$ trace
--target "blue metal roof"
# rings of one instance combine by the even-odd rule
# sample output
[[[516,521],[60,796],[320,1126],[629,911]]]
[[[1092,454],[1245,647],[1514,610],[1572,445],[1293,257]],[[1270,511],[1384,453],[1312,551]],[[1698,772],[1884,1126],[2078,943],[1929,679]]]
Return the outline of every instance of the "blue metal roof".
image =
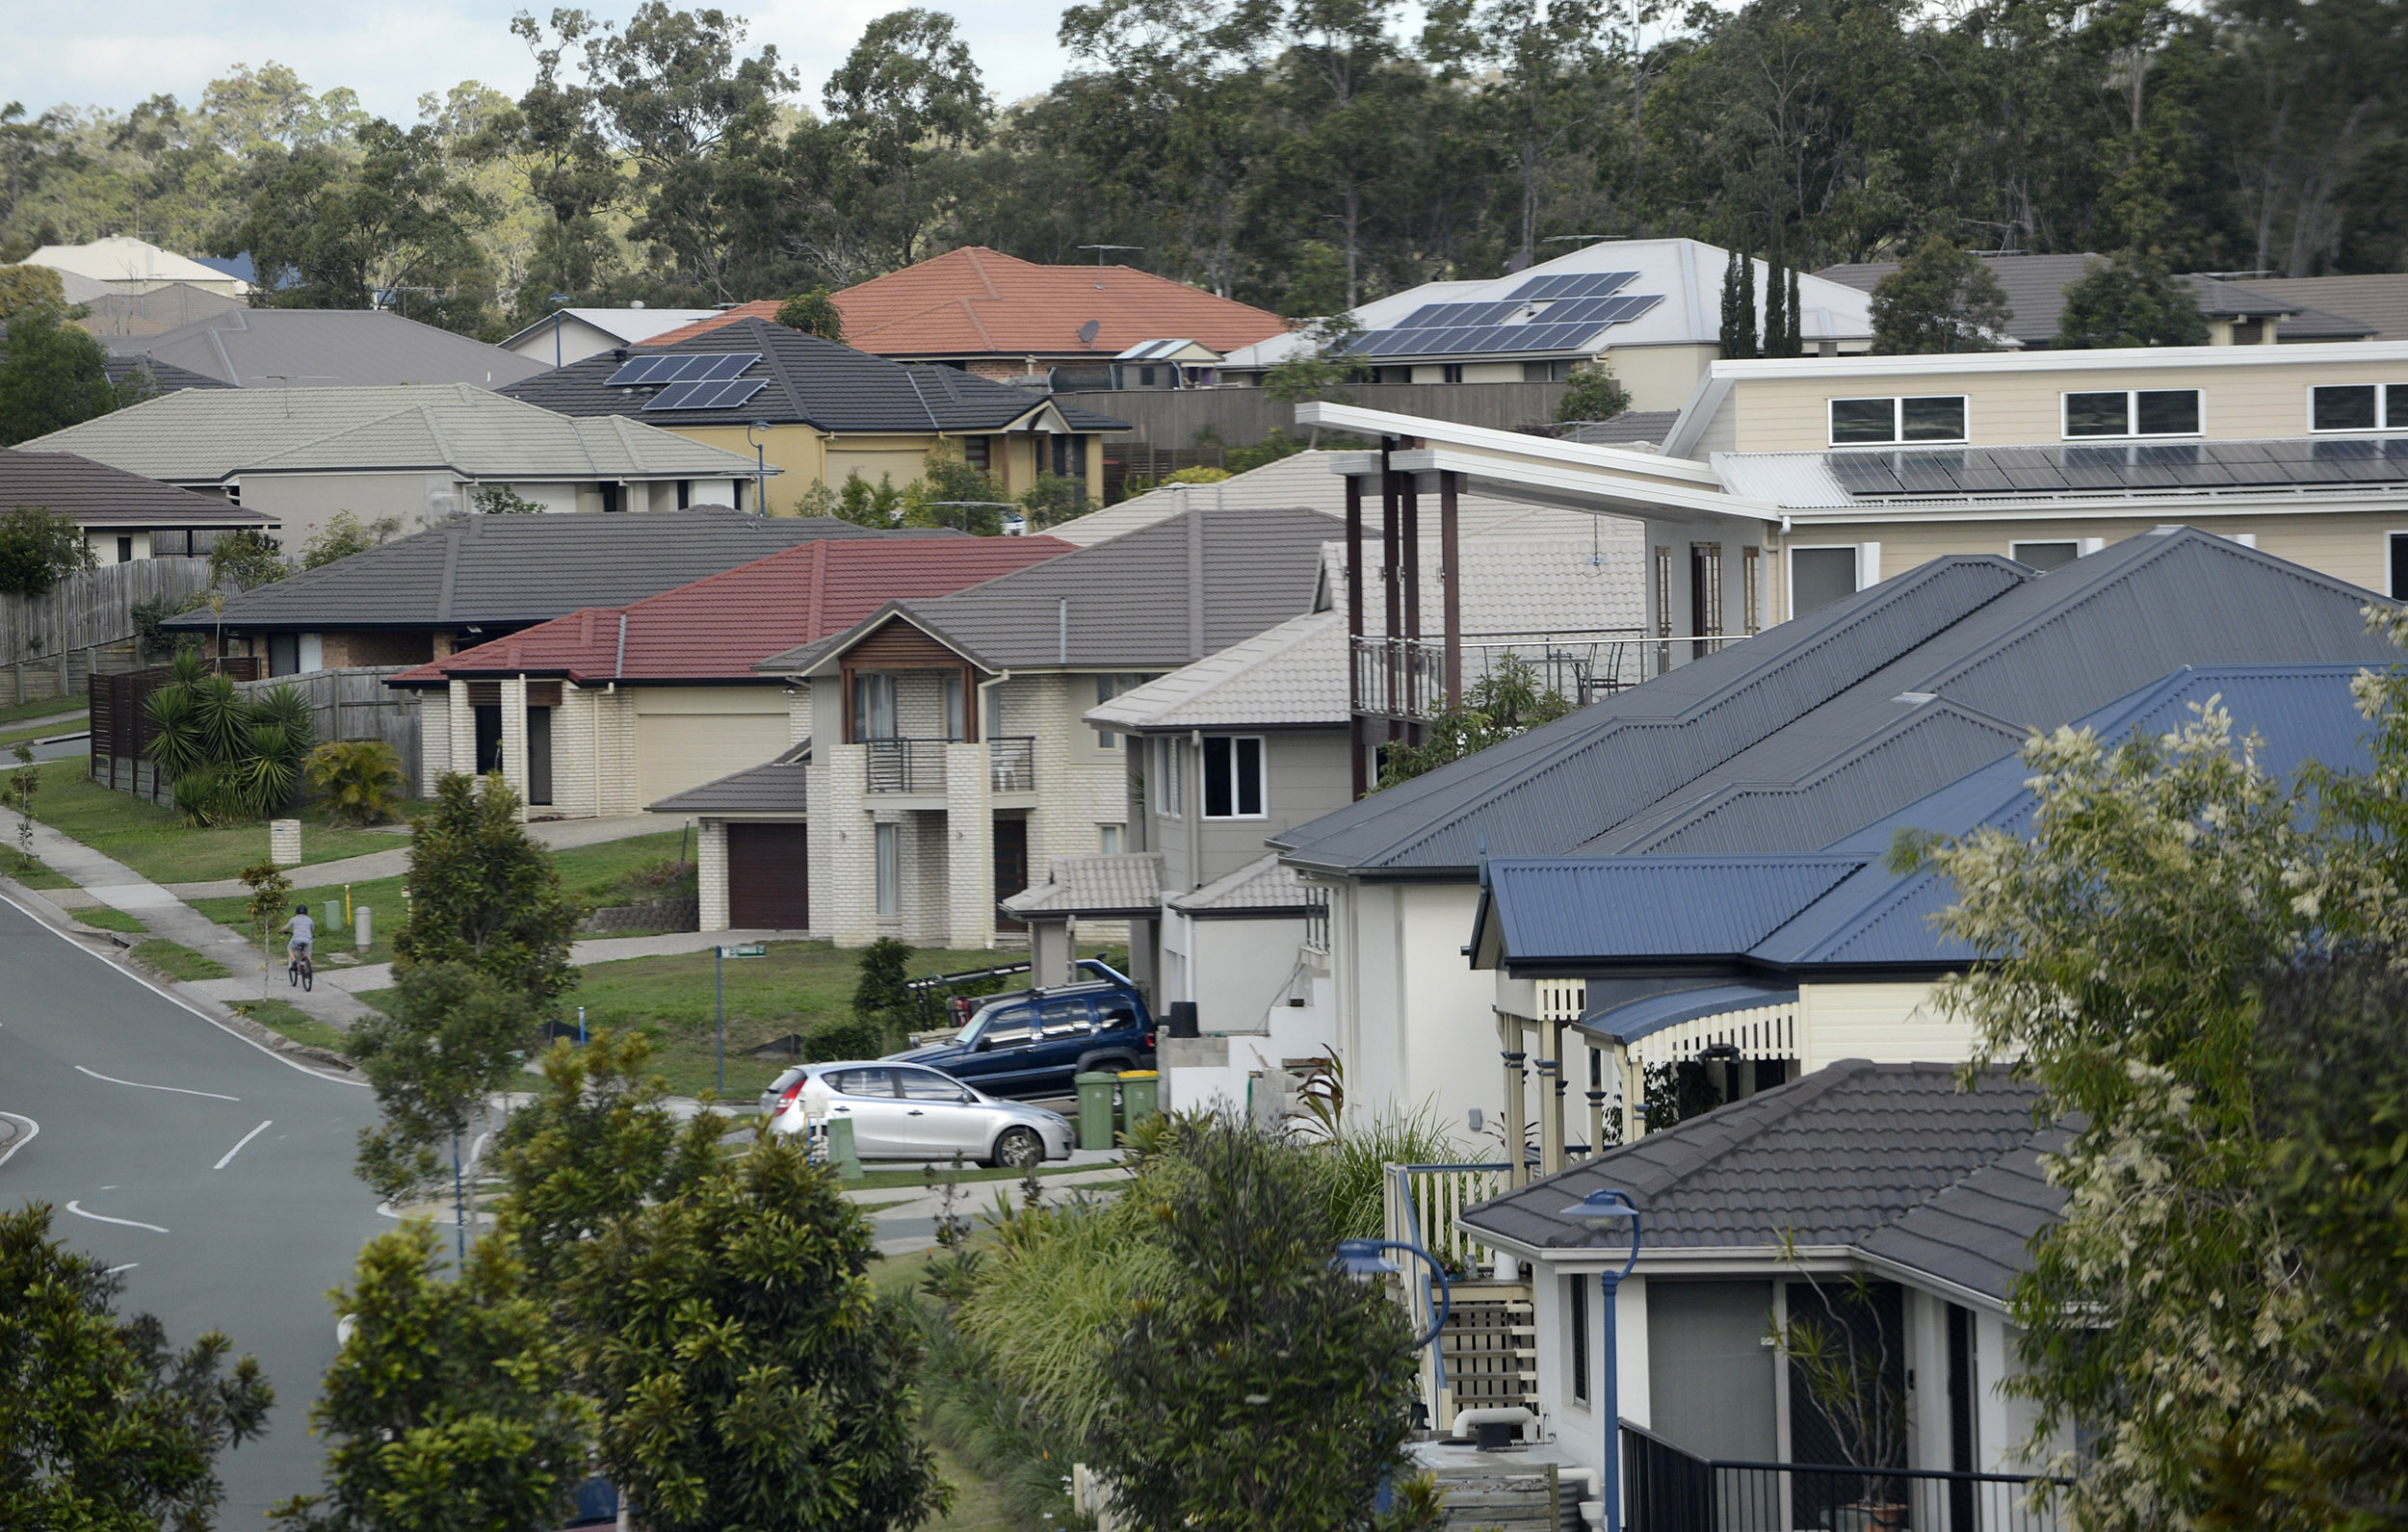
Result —
[[[1482,907],[1496,910],[1498,938],[1520,964],[1538,964],[1557,959],[1726,956],[1746,952],[1863,865],[1862,858],[1813,857],[1692,859],[1649,857],[1607,863],[1571,859],[1491,862]]]
[[[1577,1026],[1601,1039],[1626,1045],[1682,1023],[1733,1011],[1795,1002],[1799,993],[1795,985],[1731,983],[1679,990],[1606,1005],[1586,1013]]]

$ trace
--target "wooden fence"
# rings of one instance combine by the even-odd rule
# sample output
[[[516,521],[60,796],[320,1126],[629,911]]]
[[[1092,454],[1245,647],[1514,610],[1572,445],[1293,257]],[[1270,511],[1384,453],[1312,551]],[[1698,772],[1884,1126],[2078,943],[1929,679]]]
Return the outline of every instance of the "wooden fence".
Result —
[[[91,721],[89,776],[102,785],[161,803],[170,796],[172,782],[161,778],[145,754],[153,732],[146,705],[149,696],[168,683],[173,673],[169,666],[129,667],[115,674],[92,674],[87,681]],[[234,657],[216,662],[216,666],[241,683],[256,676],[261,662],[252,657]]]
[[[298,690],[311,707],[314,739],[320,742],[338,740],[380,740],[397,752],[411,797],[422,795],[421,715],[417,693],[395,690],[382,683],[405,666],[337,668],[242,682],[237,688],[254,697],[267,688],[282,686]]]
[[[69,651],[86,651],[120,643],[134,636],[133,607],[166,597],[180,601],[211,587],[206,559],[169,557],[109,564],[68,576],[42,596],[0,595],[0,665],[36,664]]]

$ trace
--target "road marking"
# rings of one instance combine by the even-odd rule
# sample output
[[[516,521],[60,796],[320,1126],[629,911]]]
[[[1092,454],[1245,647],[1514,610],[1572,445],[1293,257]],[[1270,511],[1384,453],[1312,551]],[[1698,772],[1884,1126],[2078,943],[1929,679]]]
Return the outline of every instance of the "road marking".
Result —
[[[272,1125],[272,1120],[263,1122],[247,1134],[213,1166],[213,1170],[222,1170],[239,1152],[262,1131]]]
[[[205,1097],[230,1102],[239,1102],[240,1098],[210,1092],[124,1080],[99,1074],[78,1064],[75,1069],[91,1078],[107,1082],[153,1090]]]
[[[108,1268],[105,1274],[114,1275],[136,1268],[140,1264],[137,1262],[131,1262]]]
[[[0,1115],[26,1126],[27,1131],[5,1150],[0,1152],[0,1165],[4,1165],[17,1151],[39,1134],[39,1126],[34,1119],[13,1112],[0,1112]]]
[[[65,1204],[65,1209],[75,1215],[95,1221],[142,1229],[166,1234],[170,1232],[165,1228],[152,1224],[96,1214],[81,1208],[76,1201],[70,1200]]]

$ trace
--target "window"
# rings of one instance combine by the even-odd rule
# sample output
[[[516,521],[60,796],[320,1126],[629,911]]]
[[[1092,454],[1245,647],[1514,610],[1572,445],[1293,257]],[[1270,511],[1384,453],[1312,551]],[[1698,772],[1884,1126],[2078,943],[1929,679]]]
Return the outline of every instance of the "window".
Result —
[[[115,560],[120,563],[134,561],[134,538],[129,535],[118,535],[116,539],[117,556]]]
[[[1790,554],[1790,593],[1792,617],[1799,616],[1854,593],[1858,589],[1859,550],[1853,545],[1843,546],[1793,548]]]
[[[1464,381],[1464,369],[1461,363],[1442,363],[1442,382],[1458,385]]]
[[[1128,999],[1104,994],[1095,1000],[1099,1030],[1116,1031],[1135,1027],[1138,1024],[1135,1008]]]
[[[2408,599],[2408,532],[2392,532],[2388,538],[2389,567],[2390,581],[2388,593],[2395,599]]]
[[[897,739],[894,677],[881,673],[864,672],[853,675],[853,727],[855,741]]]
[[[898,1068],[894,1072],[900,1082],[902,1096],[908,1100],[929,1102],[958,1103],[964,1099],[963,1087],[957,1082],[932,1070],[917,1068]]]
[[[531,806],[551,806],[554,802],[553,742],[553,707],[530,706],[526,711],[527,777],[525,786],[526,801]]]
[[[942,676],[946,739],[953,741],[961,741],[966,739],[964,698],[961,675],[956,671]]]
[[[2031,541],[2010,543],[2010,558],[2030,567],[2044,572],[2069,564],[2081,556],[2080,543],[2073,541]]]
[[[2197,434],[2201,427],[2201,394],[2196,389],[2069,393],[2063,396],[2063,435],[2069,437],[2161,436]]]
[[[1034,1011],[1030,1006],[1020,1005],[993,1011],[979,1031],[977,1042],[990,1046],[1025,1043],[1031,1038]]]
[[[269,670],[270,676],[282,676],[295,674],[300,670],[299,636],[295,634],[270,634],[268,641]]]
[[[893,823],[878,823],[874,826],[874,837],[877,914],[883,918],[900,914],[900,825]]]
[[[1157,811],[1163,817],[1174,819],[1182,818],[1184,813],[1183,764],[1185,744],[1177,740],[1164,739],[1156,740],[1157,755],[1154,784],[1157,789]]]
[[[2408,429],[2408,384],[2318,385],[2311,390],[2311,429],[2319,432]]]
[[[1207,737],[1204,741],[1204,818],[1248,818],[1265,817],[1263,750],[1264,740],[1260,738]]]
[[[1048,1000],[1040,1005],[1038,1015],[1039,1029],[1043,1037],[1050,1039],[1086,1035],[1095,1029],[1086,999]]]
[[[1156,386],[1156,368],[1152,366],[1141,366],[1139,370],[1139,387],[1150,388]]]
[[[1574,1402],[1586,1406],[1591,1397],[1589,1378],[1590,1371],[1588,1309],[1590,1292],[1595,1285],[1585,1275],[1576,1275],[1567,1280],[1570,1363],[1570,1393]]]
[[[854,1097],[891,1097],[895,1095],[894,1071],[888,1067],[866,1067],[836,1072],[827,1078],[829,1089],[836,1094]]]
[[[1116,823],[1099,824],[1100,848],[1104,854],[1119,854],[1124,850],[1125,841],[1124,825]]]
[[[1760,632],[1762,624],[1761,571],[1761,548],[1750,545],[1742,547],[1742,590],[1744,634],[1752,636]]]
[[[965,463],[971,468],[983,472],[989,471],[991,464],[990,438],[982,435],[963,437],[961,442]]]
[[[1006,735],[1005,721],[1006,717],[1003,688],[1001,683],[984,688],[985,705],[984,710],[986,738],[991,740]]]
[[[1967,440],[1967,399],[1963,396],[1836,399],[1829,401],[1830,442],[1834,445],[1887,444],[1906,442],[1961,442]]]

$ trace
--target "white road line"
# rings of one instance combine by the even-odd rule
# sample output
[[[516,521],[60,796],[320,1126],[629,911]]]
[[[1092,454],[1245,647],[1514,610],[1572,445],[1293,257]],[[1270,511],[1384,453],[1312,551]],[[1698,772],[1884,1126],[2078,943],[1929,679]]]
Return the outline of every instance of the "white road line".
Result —
[[[239,1152],[262,1131],[272,1125],[271,1121],[264,1121],[247,1134],[213,1166],[213,1170],[222,1170]]]
[[[27,1130],[4,1151],[0,1151],[0,1165],[4,1165],[17,1151],[39,1134],[39,1125],[33,1119],[18,1113],[9,1112],[0,1112],[0,1116],[5,1116],[13,1121],[24,1125]]]
[[[239,1102],[240,1098],[210,1092],[124,1080],[99,1074],[78,1064],[75,1069],[91,1078],[107,1082],[153,1090],[205,1097],[230,1102]]]
[[[131,1262],[107,1268],[106,1274],[113,1275],[136,1268],[140,1264],[137,1262]]]
[[[95,1221],[142,1229],[166,1234],[170,1232],[165,1228],[148,1223],[101,1215],[82,1209],[74,1200],[65,1203],[65,1209],[75,1215]]]

